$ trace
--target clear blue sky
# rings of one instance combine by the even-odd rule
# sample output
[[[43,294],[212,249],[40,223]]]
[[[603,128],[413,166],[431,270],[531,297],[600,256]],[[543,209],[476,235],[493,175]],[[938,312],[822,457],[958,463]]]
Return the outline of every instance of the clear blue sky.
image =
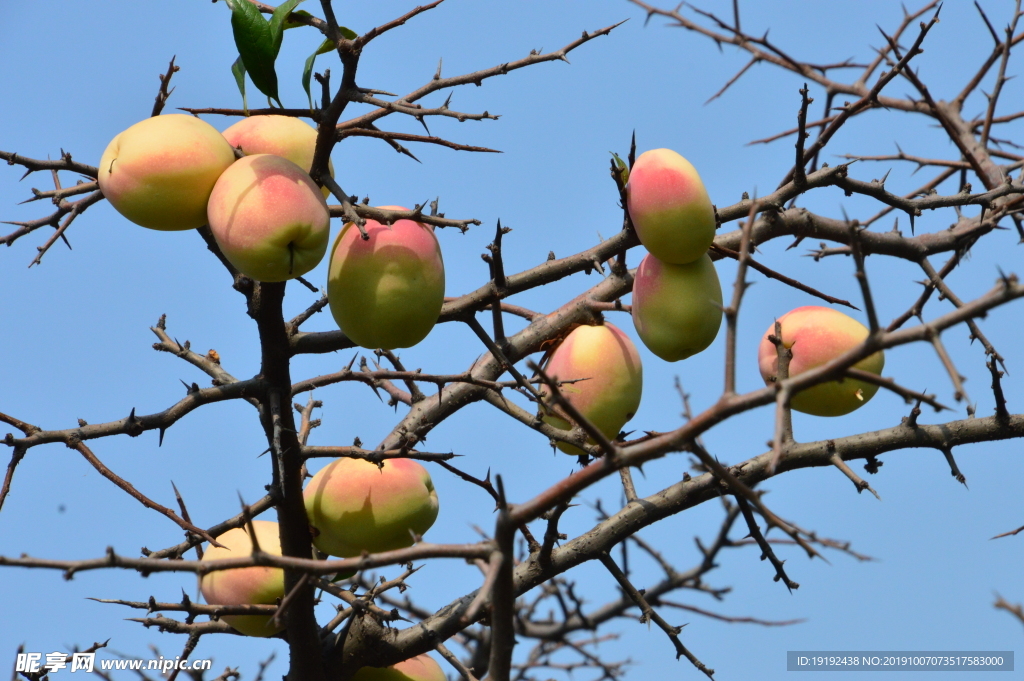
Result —
[[[755,66],[725,97],[703,104],[747,60],[743,55],[652,19],[623,0],[546,2],[538,0],[450,1],[372,43],[361,59],[358,84],[404,94],[430,78],[442,58],[444,75],[463,73],[562,46],[587,31],[630,19],[610,36],[593,41],[559,62],[533,67],[454,92],[452,108],[501,114],[497,122],[430,121],[433,134],[505,151],[495,156],[416,146],[417,164],[374,139],[346,140],[332,156],[341,186],[375,203],[411,205],[438,197],[447,216],[484,221],[465,236],[450,230],[439,234],[448,270],[447,296],[474,290],[488,277],[482,254],[498,219],[515,230],[505,238],[505,264],[511,273],[591,246],[618,231],[622,218],[607,170],[610,150],[625,154],[634,129],[640,149],[672,147],[694,162],[718,206],[773,189],[793,161],[791,142],[749,147],[746,143],[795,125],[801,80],[766,65]],[[1019,650],[1021,625],[991,606],[997,591],[1013,602],[1024,601],[1020,572],[1023,538],[988,539],[1021,524],[1019,443],[993,443],[956,450],[970,490],[953,481],[940,453],[928,450],[890,453],[871,483],[883,500],[861,494],[835,469],[804,470],[765,482],[766,502],[781,516],[878,559],[863,564],[835,551],[813,562],[793,547],[779,547],[789,575],[802,586],[790,595],[752,547],[723,552],[707,583],[733,589],[721,602],[687,591],[674,599],[731,616],[807,621],[787,628],[729,624],[678,611],[662,612],[674,624],[688,623],[682,641],[723,679],[783,679],[787,650]],[[195,233],[158,233],[131,225],[104,203],[91,208],[67,233],[74,251],[58,244],[37,268],[25,269],[48,234],[43,229],[0,253],[0,410],[49,429],[161,411],[184,394],[179,379],[207,384],[204,375],[174,357],[153,352],[150,328],[166,312],[169,334],[201,351],[215,347],[229,372],[245,378],[259,370],[256,331],[228,277]],[[240,105],[229,68],[235,56],[225,3],[40,0],[8,6],[0,29],[0,149],[42,159],[68,152],[94,165],[112,136],[149,114],[161,74],[173,54],[181,67],[168,108]],[[0,516],[0,554],[74,559],[100,556],[108,544],[127,555],[176,543],[182,532],[101,479],[75,452],[53,444],[29,451]],[[170,481],[177,483],[197,524],[207,526],[237,512],[238,494],[255,501],[270,477],[262,433],[248,404],[220,404],[195,411],[170,430],[159,449],[156,433],[94,441],[94,450],[111,468],[161,503],[174,506]],[[91,572],[66,583],[58,573],[5,569],[0,575],[0,671],[20,644],[44,654],[105,640],[128,656],[178,655],[185,640],[123,620],[140,614],[85,597],[174,600],[197,587],[186,575],[140,577],[128,572]],[[743,24],[800,58],[820,63],[867,58],[900,16],[899,2],[837,0],[833,2],[745,2]],[[513,501],[525,501],[574,469],[574,460],[551,450],[537,434],[477,404],[431,432],[427,447],[465,455],[458,464],[472,474],[501,473]],[[670,430],[682,422],[673,378],[679,376],[698,410],[713,404],[722,388],[723,337],[702,355],[671,366],[642,349],[646,378],[643,405],[631,425],[639,430]],[[917,65],[937,98],[950,98],[991,48],[991,38],[969,3],[948,3]],[[955,150],[922,118],[873,112],[852,124],[827,147],[831,154],[893,154],[896,139],[908,153],[955,158]],[[363,386],[336,386],[316,392],[324,404],[311,444],[377,443],[398,417]],[[601,647],[608,660],[633,659],[628,678],[697,678],[660,631],[627,618],[607,625],[622,637]],[[757,389],[756,342],[773,318],[813,299],[755,274],[740,321],[739,389]],[[475,541],[474,526],[493,528],[492,503],[483,493],[439,469],[431,471],[441,499],[440,519],[428,536],[435,542]],[[693,537],[711,541],[722,512],[711,502],[641,533],[684,571],[699,560]],[[762,248],[766,263],[842,298],[859,299],[849,258],[815,262],[780,241]],[[437,373],[464,370],[483,349],[464,325],[444,324],[402,357],[406,365]],[[807,441],[890,427],[910,410],[899,398],[882,392],[859,412],[837,420],[796,416],[796,438]],[[988,290],[1001,269],[1020,271],[1015,232],[1003,232],[986,239],[950,282],[964,299]],[[731,464],[761,453],[772,431],[768,406],[733,420],[705,436],[711,453]],[[247,680],[273,649],[278,653],[267,679],[287,669],[284,642],[205,637],[193,657],[215,657],[214,670],[235,665]],[[932,351],[914,346],[889,353],[885,374],[951,404],[953,390]],[[430,564],[412,579],[412,594],[429,608],[439,607],[479,584],[477,569],[448,560]],[[919,270],[873,258],[868,261],[882,320],[892,320],[917,297]],[[1010,305],[982,322],[1014,374],[1006,384],[1011,412],[1022,408],[1020,306]],[[960,328],[944,335],[981,416],[993,411],[983,352]],[[321,40],[312,30],[288,31],[278,66],[285,106],[305,105],[299,81],[303,60]],[[0,166],[0,220],[32,219],[48,208],[43,202],[17,206],[34,187],[51,188],[45,172],[18,183],[19,169]],[[340,22],[361,33],[410,9],[415,2],[336,3]],[[574,536],[595,524],[594,499],[616,509],[621,491],[610,482],[588,490],[562,522]],[[511,301],[548,312],[598,281],[581,274]],[[677,481],[690,465],[688,455],[676,454],[647,466],[636,482],[642,496]],[[592,607],[619,596],[612,578],[597,564],[571,574]],[[867,217],[874,206],[825,189],[800,203],[821,213]],[[354,350],[296,359],[294,378],[332,372],[350,360]],[[903,194],[925,181],[895,165],[887,187]],[[956,220],[951,210],[920,217],[917,231],[941,231]],[[285,314],[306,308],[315,295],[292,285]],[[655,566],[635,560],[635,584],[641,588],[661,577]],[[890,166],[863,163],[850,170],[859,179],[879,178]],[[998,28],[1006,22],[1010,3],[982,2]],[[386,129],[418,132],[418,123],[390,117]],[[1020,81],[1013,80],[1004,96],[1021,107]],[[718,263],[724,288],[731,287],[733,267]],[[609,319],[635,337],[629,318],[612,314]],[[732,3],[708,0],[706,6],[728,16]],[[330,315],[320,314],[308,328],[331,329]],[[326,261],[306,278],[323,286]],[[999,132],[1021,140],[1020,122]],[[910,86],[896,80],[890,92],[903,96]],[[336,57],[318,61],[340,75]],[[932,302],[930,315],[948,310],[948,303]],[[812,90],[816,118],[824,93]],[[220,130],[233,120],[209,117]],[[964,113],[983,110],[977,97]]]

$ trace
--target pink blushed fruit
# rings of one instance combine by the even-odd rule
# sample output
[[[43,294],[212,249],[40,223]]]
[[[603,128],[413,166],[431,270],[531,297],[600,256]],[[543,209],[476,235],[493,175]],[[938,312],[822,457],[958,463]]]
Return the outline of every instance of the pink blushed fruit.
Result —
[[[375,553],[412,546],[414,533],[422,536],[437,518],[439,503],[430,476],[423,466],[411,459],[386,459],[380,468],[375,464],[364,460],[343,457],[335,460],[317,473],[308,484],[304,492],[305,507],[310,524],[315,530],[314,544],[321,551],[332,556],[351,557],[360,555],[364,552]]]
[[[861,344],[869,335],[868,329],[859,322],[844,314],[830,308],[815,306],[804,306],[793,310],[778,319],[781,328],[783,345],[792,350],[793,355],[789,367],[789,376],[794,376],[827,363]],[[797,411],[819,416],[840,416],[852,412],[867,402],[879,390],[877,385],[848,378],[818,384],[793,395],[790,406]],[[764,334],[758,349],[758,364],[763,379],[768,385],[777,379],[778,363],[777,349],[767,336],[775,334],[774,323]],[[879,351],[852,365],[857,369],[880,375],[884,365],[884,354]]]
[[[201,590],[208,604],[218,605],[273,604],[284,595],[284,577],[282,569],[260,566],[210,572],[202,577]],[[203,561],[251,556],[253,545],[246,528],[234,528],[216,538],[223,548],[212,546],[205,551]],[[225,615],[220,618],[244,635],[266,637],[277,633],[280,629],[274,626],[269,615]],[[253,526],[260,549],[267,554],[281,555],[278,524],[270,521],[253,520]]]
[[[610,323],[594,326],[579,326],[572,331],[553,352],[544,371],[551,377],[562,381],[586,379],[560,385],[559,392],[609,439],[616,439],[621,428],[633,417],[640,404],[642,389],[642,367],[640,358],[635,346],[626,334]],[[557,406],[552,406],[543,419],[556,428],[570,430],[571,424]],[[584,453],[579,448],[560,442],[557,448],[566,453],[576,455]],[[542,394],[549,395],[546,386],[541,389]]]
[[[403,219],[387,226],[374,220],[367,220],[365,226],[369,239],[363,240],[355,224],[347,224],[338,236],[332,249],[328,278],[328,298],[331,311],[340,329],[356,344],[369,349],[379,348],[390,349],[411,347],[426,337],[438,319],[444,299],[445,276],[440,247],[432,229],[423,223]],[[406,210],[395,206],[386,206],[382,209]]]
[[[352,681],[447,681],[445,674],[438,663],[426,653],[398,663],[390,667],[384,668],[363,667],[352,677]]]
[[[311,169],[317,136],[317,130],[296,117],[273,115],[262,115],[244,118],[224,130],[223,136],[232,147],[240,148],[245,155],[262,154],[272,154],[290,160],[308,173]],[[330,175],[334,175],[333,165],[329,160],[328,167]],[[322,191],[326,199],[330,194],[325,186]]]
[[[686,264],[696,260],[706,253],[713,241],[716,228],[715,211],[704,185],[696,169],[688,160],[670,149],[655,149],[643,153],[633,164],[626,187],[628,211],[639,239],[648,251],[662,261],[674,264]]]
[[[706,253],[693,263],[678,265],[666,263],[649,254],[642,260],[634,278],[632,309],[634,325],[644,345],[661,359],[672,362],[682,360],[706,349],[716,338],[722,319],[722,292],[716,269]]]
[[[209,225],[223,254],[243,274],[258,281],[277,282],[303,275],[313,269],[325,255],[329,238],[329,212],[323,196],[306,171],[287,159],[269,154],[257,154],[240,159],[221,175],[210,196],[208,207]]]
[[[97,179],[102,192],[118,212],[134,223],[154,230],[171,231],[194,229],[207,223],[207,201],[219,177],[236,160],[231,146],[215,128],[198,118],[183,114],[167,114],[146,119],[130,127],[113,138],[102,155]]]

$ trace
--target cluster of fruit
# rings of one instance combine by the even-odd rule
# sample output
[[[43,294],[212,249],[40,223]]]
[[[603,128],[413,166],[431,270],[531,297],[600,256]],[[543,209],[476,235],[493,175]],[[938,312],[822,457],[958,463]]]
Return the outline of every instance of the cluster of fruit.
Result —
[[[243,119],[221,133],[197,117],[174,114],[147,119],[118,134],[109,144],[100,162],[99,185],[105,196],[124,217],[144,227],[163,231],[190,230],[208,224],[222,253],[241,274],[262,282],[279,282],[306,274],[320,263],[327,251],[330,223],[326,189],[321,190],[310,178],[317,132],[292,116],[260,116]],[[429,226],[408,219],[386,225],[368,219],[365,241],[352,223],[342,228],[332,249],[328,282],[329,305],[341,329],[357,344],[371,348],[405,348],[423,339],[437,320],[444,296],[444,270],[438,242]],[[330,556],[349,557],[407,547],[433,524],[438,512],[438,499],[428,472],[414,460],[386,460],[381,467],[359,459],[340,458],[313,476],[303,495],[317,551]],[[284,572],[278,568],[254,567],[208,573],[200,583],[205,600],[214,605],[274,604],[284,597]],[[435,661],[424,654],[386,669],[365,668],[353,678],[362,681],[443,681],[446,677]],[[224,533],[204,555],[204,560],[251,555],[255,545],[248,529],[237,528]],[[221,618],[241,633],[268,637],[280,631],[269,615],[234,615]],[[278,524],[258,519],[251,525],[261,551],[281,556]]]
[[[638,237],[649,253],[640,264],[634,277],[632,311],[633,323],[644,345],[665,361],[679,361],[704,350],[714,341],[722,320],[722,289],[714,266],[707,252],[713,241],[716,228],[715,210],[696,170],[684,157],[669,149],[658,149],[644,152],[630,168],[626,186],[627,208]],[[639,408],[642,390],[642,368],[639,354],[627,335],[610,323],[575,328],[550,355],[545,372],[563,381],[585,379],[578,382],[561,384],[560,392],[576,410],[611,440]],[[548,401],[544,408],[544,420],[559,429],[569,430],[569,419]],[[579,456],[583,450],[565,443],[558,443],[560,451]],[[546,387],[541,393],[549,397]]]
[[[637,268],[633,283],[632,318],[641,341],[654,355],[673,363],[705,350],[714,340],[721,325],[723,300],[720,282],[709,254],[717,226],[715,210],[696,168],[682,156],[668,148],[643,152],[630,169],[626,186],[627,210],[638,238],[648,252]],[[561,385],[562,396],[609,439],[614,439],[640,406],[642,387],[642,368],[639,354],[627,335],[610,323],[575,328],[549,356],[545,372],[563,381],[582,380]],[[795,309],[780,318],[783,345],[793,351],[788,375],[793,376],[825,364],[857,346],[868,337],[868,330],[856,320],[829,308],[810,306]],[[796,410],[819,416],[839,416],[853,411],[873,396],[878,386],[858,380],[848,379],[823,383],[794,395],[790,405]],[[759,349],[759,369],[767,385],[778,379],[778,351],[768,337],[775,333],[774,325],[764,334]],[[567,431],[571,426],[568,416],[551,403],[550,391],[544,387],[543,419],[552,426]],[[855,364],[853,368],[879,374],[885,361],[880,351]],[[572,455],[583,454],[582,449],[560,442],[557,448]]]
[[[115,136],[102,156],[98,180],[105,197],[122,215],[141,226],[164,231],[193,229],[208,224],[224,256],[241,274],[262,282],[278,282],[304,275],[319,264],[327,252],[331,217],[325,199],[329,191],[319,189],[309,176],[315,149],[317,131],[294,117],[257,116],[244,119],[221,133],[200,119],[181,113],[147,118]],[[399,220],[388,226],[369,219],[364,227],[368,238],[364,240],[355,224],[344,225],[332,248],[327,286],[330,309],[341,330],[356,344],[373,349],[410,347],[424,338],[437,320],[444,298],[444,267],[438,242],[430,226],[410,220]],[[236,161],[235,148],[247,154]],[[394,205],[382,208],[404,210]]]
[[[196,117],[175,114],[146,119],[116,136],[102,156],[98,181],[104,194],[121,214],[139,225],[158,230],[194,229],[207,223],[225,257],[241,274],[266,283],[304,275],[319,264],[328,249],[330,215],[323,191],[309,177],[317,135],[315,129],[289,116],[261,116],[244,119],[221,133]],[[702,351],[714,341],[722,321],[722,291],[709,251],[717,227],[714,207],[695,168],[674,150],[658,149],[641,154],[630,170],[626,191],[628,212],[640,241],[648,251],[634,277],[632,316],[638,335],[649,350],[666,361],[679,361]],[[444,296],[444,268],[437,239],[429,226],[407,219],[386,225],[367,219],[363,235],[355,224],[344,225],[331,250],[327,297],[336,322],[352,341],[364,347],[393,349],[415,345],[427,335],[438,319]],[[330,556],[351,557],[409,546],[434,523],[439,503],[427,470],[413,460],[392,459],[379,466],[359,459],[340,458],[315,474],[303,493],[317,551]],[[550,354],[545,370],[562,381],[561,395],[608,438],[614,439],[640,406],[643,372],[639,353],[627,335],[610,323],[575,328]],[[828,308],[801,307],[780,318],[783,345],[793,350],[790,376],[826,363],[862,342],[869,331],[855,320]],[[220,605],[273,604],[284,596],[284,574],[279,568],[251,567],[208,573],[200,584],[207,602]],[[875,394],[876,385],[850,379],[822,384],[793,396],[792,408],[813,414],[833,416],[850,412]],[[364,669],[355,679],[410,679],[432,681],[445,676],[433,659],[421,655],[386,670]],[[239,527],[220,536],[203,560],[250,554],[255,544],[247,529]],[[222,618],[243,634],[268,637],[280,630],[267,615],[230,615]],[[777,379],[778,361],[772,326],[759,347],[759,367],[766,383]],[[256,520],[252,525],[256,543],[266,553],[281,555],[277,523]],[[569,416],[547,403],[543,418],[558,429],[570,429]],[[884,360],[880,351],[854,367],[879,374]],[[581,454],[580,448],[560,442],[563,452]]]
[[[438,499],[428,472],[417,462],[407,459],[387,459],[380,466],[360,459],[338,458],[313,476],[304,491],[305,506],[317,550],[325,555],[346,558],[407,547],[431,527],[438,514]],[[201,579],[201,592],[208,603],[218,605],[275,604],[286,595],[282,569],[269,567],[246,567],[208,573]],[[420,655],[386,669],[365,668],[354,677],[357,681],[444,681],[445,676],[436,662],[427,655]],[[209,547],[202,561],[252,555],[254,543],[247,527],[231,529],[217,538],[222,547]],[[220,618],[245,635],[265,637],[276,634],[282,628],[268,615],[225,615]],[[278,522],[252,520],[252,529],[260,552],[282,556]]]

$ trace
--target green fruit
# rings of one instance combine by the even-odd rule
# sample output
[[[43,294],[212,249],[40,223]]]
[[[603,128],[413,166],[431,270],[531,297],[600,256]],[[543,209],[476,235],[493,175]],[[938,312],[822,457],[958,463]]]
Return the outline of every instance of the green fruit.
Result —
[[[259,566],[209,572],[201,578],[201,590],[207,603],[214,605],[274,604],[284,596],[284,576],[283,569]],[[209,546],[201,559],[207,561],[250,556],[254,547],[246,528],[234,528],[219,536],[217,540],[223,547]],[[227,615],[220,618],[240,632],[250,636],[269,637],[281,630],[274,626],[269,615]],[[261,551],[274,555],[282,555],[279,539],[278,522],[253,520],[253,526]]]
[[[315,529],[314,543],[317,549],[329,555],[341,557],[360,556],[363,552],[376,553],[412,546],[413,534],[422,535],[430,528],[438,514],[439,504],[431,479],[425,468],[414,460],[397,458],[385,460],[380,469],[376,464],[360,459],[342,457],[334,461],[314,475],[304,491],[305,506],[310,525]]]
[[[445,674],[436,661],[426,653],[384,668],[363,667],[352,677],[352,681],[447,681]]]
[[[337,238],[332,251],[328,279],[328,298],[331,311],[340,329],[356,344],[369,349],[390,349],[411,347],[426,337],[438,319],[444,299],[445,275],[439,244],[431,228],[422,223],[404,219],[387,226],[368,219],[364,228],[370,238],[364,241],[354,223],[346,225]],[[383,209],[406,210],[393,205]]]
[[[199,118],[183,114],[168,114],[145,119],[120,133],[109,143],[100,161],[98,179],[100,189],[117,211],[132,222],[154,230],[171,231],[194,229],[207,223],[207,202],[218,178],[236,160],[231,146],[217,130]]]
[[[623,426],[633,417],[640,404],[642,389],[642,368],[640,358],[635,346],[626,334],[610,323],[596,326],[580,326],[574,329],[553,352],[545,370],[548,376],[560,380],[587,379],[561,385],[559,391],[576,409],[608,438],[614,440]],[[551,406],[543,418],[546,422],[559,429],[570,430],[572,425],[557,406],[545,399]],[[574,455],[584,454],[580,448],[560,442],[557,447],[563,452]],[[545,397],[551,393],[546,385],[540,390]]]
[[[692,164],[679,154],[669,149],[655,149],[643,153],[635,162],[629,173],[629,180],[626,187],[628,212],[639,239],[649,252],[664,262],[682,264],[693,262],[706,253],[714,238],[716,227],[715,211],[701,178]]]
[[[208,217],[210,228],[224,256],[243,274],[258,281],[277,282],[304,275],[318,265],[325,255],[329,238],[330,214],[323,196],[306,171],[287,159],[269,154],[258,154],[241,158],[220,176],[209,198]]]
[[[795,309],[779,318],[783,344],[793,352],[789,367],[789,377],[795,376],[827,363],[858,346],[868,338],[869,331],[863,324],[844,314],[830,308],[815,306],[803,306]],[[840,380],[825,382],[806,389],[792,396],[791,407],[795,410],[817,416],[839,416],[847,414],[864,405],[879,390],[877,385],[848,378]],[[777,380],[778,362],[777,348],[767,337],[776,333],[774,323],[765,333],[759,346],[758,361],[760,372],[767,385]],[[884,356],[881,350],[852,365],[854,368],[880,375],[884,365]]]
[[[716,338],[722,319],[722,295],[720,283],[713,263],[707,253],[691,264],[677,265],[665,263],[649,253],[641,263],[634,278],[632,306],[632,314],[635,327],[644,345],[660,358],[672,362],[682,360],[706,349]]]
[[[224,130],[223,136],[232,147],[240,148],[245,155],[262,154],[272,154],[290,160],[308,173],[311,169],[317,136],[317,130],[296,117],[275,115],[260,115],[244,118]],[[328,167],[330,175],[334,176],[333,164],[329,160]],[[329,190],[324,186],[321,192],[329,199]]]

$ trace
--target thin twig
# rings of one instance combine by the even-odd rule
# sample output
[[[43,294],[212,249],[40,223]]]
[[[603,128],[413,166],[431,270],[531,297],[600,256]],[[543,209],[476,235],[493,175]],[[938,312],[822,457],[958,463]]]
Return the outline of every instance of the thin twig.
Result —
[[[707,667],[695,656],[690,652],[680,640],[679,635],[683,627],[678,627],[668,624],[649,604],[642,593],[635,588],[610,556],[606,553],[600,555],[601,562],[612,575],[626,594],[634,601],[641,610],[640,623],[646,623],[653,620],[661,628],[671,641],[675,649],[677,658],[684,656],[699,670],[709,678],[713,678],[714,670]]]
[[[735,395],[736,351],[738,316],[742,298],[747,287],[746,274],[752,246],[751,235],[760,205],[756,199],[750,205],[747,221],[743,224],[737,260],[738,264],[733,287],[733,295],[729,306],[723,309],[727,325],[726,341],[724,395]]]
[[[748,255],[746,260],[749,267],[771,278],[821,299],[832,304],[836,304],[846,306],[856,310],[860,309],[846,300],[834,297],[821,292],[809,286],[775,271],[756,261]],[[712,244],[712,250],[735,260],[739,260],[739,253],[718,244]]]
[[[168,89],[169,84],[174,73],[178,72],[181,68],[174,63],[176,56],[172,56],[166,73],[159,75],[161,85],[155,100],[151,115],[153,117],[160,115],[170,95],[173,93],[174,89]]]
[[[762,551],[761,560],[769,559],[775,570],[774,581],[782,581],[790,591],[799,588],[799,584],[788,577],[783,566],[783,561],[779,560],[769,544],[765,539],[758,526],[745,497],[736,494],[737,503],[747,524],[750,536],[755,540]]]
[[[69,446],[77,451],[103,476],[148,508],[154,510],[170,519],[187,532],[195,534],[215,546],[224,548],[209,533],[178,516],[174,511],[149,499],[128,482],[106,467],[84,443],[80,442],[68,442]]]

